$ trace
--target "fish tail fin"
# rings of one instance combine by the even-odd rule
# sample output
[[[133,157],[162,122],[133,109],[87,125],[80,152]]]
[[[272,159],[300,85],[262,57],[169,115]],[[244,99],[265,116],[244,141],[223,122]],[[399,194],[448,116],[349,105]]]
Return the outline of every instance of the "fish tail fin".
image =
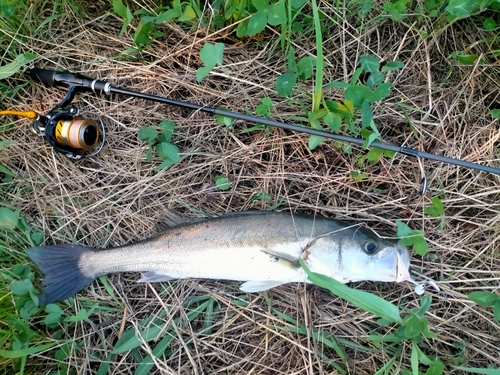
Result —
[[[80,269],[79,264],[80,257],[85,253],[95,251],[95,249],[79,245],[67,244],[60,244],[60,245],[33,247],[28,250],[28,254],[32,261],[37,265],[44,275],[42,283],[42,290],[39,296],[39,302],[40,306],[63,300],[72,296],[78,292],[93,281],[95,277],[84,275]]]

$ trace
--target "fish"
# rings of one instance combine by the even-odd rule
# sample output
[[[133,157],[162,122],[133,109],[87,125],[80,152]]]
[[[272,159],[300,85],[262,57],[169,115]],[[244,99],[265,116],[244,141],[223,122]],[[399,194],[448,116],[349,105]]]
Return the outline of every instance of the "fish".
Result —
[[[28,248],[28,255],[44,275],[39,301],[40,306],[66,299],[76,294],[100,276],[120,272],[143,272],[138,282],[162,282],[179,279],[193,278],[244,281],[240,288],[244,292],[259,292],[287,283],[309,281],[299,259],[312,271],[335,279],[343,283],[362,281],[400,282],[409,280],[410,255],[407,248],[394,240],[380,237],[364,226],[350,224],[336,219],[304,214],[292,214],[288,212],[246,211],[222,215],[218,217],[187,222],[173,212],[162,231],[152,238],[118,247],[102,250],[76,244],[60,244]]]

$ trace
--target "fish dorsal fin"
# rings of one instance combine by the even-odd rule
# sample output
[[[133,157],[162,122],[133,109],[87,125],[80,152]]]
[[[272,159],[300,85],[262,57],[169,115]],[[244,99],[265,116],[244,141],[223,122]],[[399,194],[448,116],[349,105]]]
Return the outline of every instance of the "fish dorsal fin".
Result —
[[[270,211],[260,210],[250,210],[248,211],[241,211],[227,212],[220,215],[220,217],[224,217],[241,216],[252,216],[267,215],[274,212]]]
[[[172,209],[165,209],[164,214],[156,225],[156,232],[163,232],[174,227],[190,224],[205,220],[205,218],[195,218],[187,217],[183,215]]]

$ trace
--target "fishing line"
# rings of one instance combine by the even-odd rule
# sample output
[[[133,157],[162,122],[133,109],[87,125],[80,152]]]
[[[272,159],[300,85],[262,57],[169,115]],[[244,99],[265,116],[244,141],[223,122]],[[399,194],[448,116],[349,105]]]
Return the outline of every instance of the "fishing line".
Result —
[[[286,123],[213,107],[195,104],[190,102],[176,100],[112,86],[109,82],[90,78],[77,74],[37,68],[27,69],[24,73],[34,80],[39,81],[49,86],[66,87],[68,90],[64,99],[56,108],[61,110],[67,107],[78,92],[90,92],[109,95],[116,94],[129,96],[204,112],[253,123],[259,123],[300,133],[319,136],[337,141],[364,146],[365,139],[332,133],[295,124]],[[427,187],[427,180],[420,159],[426,159],[495,174],[500,176],[500,169],[459,159],[434,154],[378,141],[370,143],[370,147],[378,148],[418,158],[422,174],[421,191]]]

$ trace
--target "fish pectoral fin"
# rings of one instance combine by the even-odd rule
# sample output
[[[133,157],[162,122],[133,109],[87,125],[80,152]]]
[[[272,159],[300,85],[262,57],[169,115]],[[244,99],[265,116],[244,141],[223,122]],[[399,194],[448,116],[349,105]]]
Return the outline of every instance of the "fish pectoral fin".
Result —
[[[262,252],[270,256],[271,257],[275,258],[275,260],[289,267],[294,268],[299,268],[300,266],[298,259],[292,257],[291,255],[283,253],[284,252],[275,251],[272,249],[263,249]]]
[[[161,282],[175,280],[176,278],[170,276],[162,271],[150,271],[142,273],[141,278],[137,281],[140,282]]]
[[[240,286],[240,290],[247,293],[254,292],[264,291],[278,286],[287,283],[283,281],[266,280],[268,281],[248,281],[244,283]]]

